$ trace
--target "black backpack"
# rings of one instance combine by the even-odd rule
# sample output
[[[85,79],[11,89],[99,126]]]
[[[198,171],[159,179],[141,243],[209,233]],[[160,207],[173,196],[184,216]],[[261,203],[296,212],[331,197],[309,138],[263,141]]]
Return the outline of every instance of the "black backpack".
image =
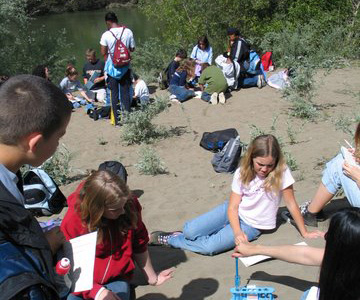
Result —
[[[228,129],[211,132],[204,132],[202,138],[200,142],[200,146],[207,150],[214,152],[217,152],[222,149],[225,145],[231,138],[235,138],[239,135],[236,129],[234,128],[230,128]]]
[[[126,169],[120,162],[114,161],[105,161],[99,165],[98,170],[105,170],[110,171],[117,175],[126,183],[127,183],[127,179],[128,175]]]
[[[163,90],[167,89],[169,86],[168,77],[169,65],[160,72],[158,78],[157,78],[159,86],[160,89]]]

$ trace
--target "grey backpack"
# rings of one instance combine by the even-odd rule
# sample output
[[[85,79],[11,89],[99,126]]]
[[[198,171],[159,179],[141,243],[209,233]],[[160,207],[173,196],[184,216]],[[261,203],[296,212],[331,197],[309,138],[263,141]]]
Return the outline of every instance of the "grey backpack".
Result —
[[[219,173],[230,173],[234,172],[238,164],[241,154],[242,148],[242,144],[240,140],[240,136],[235,137],[237,138],[232,138],[228,141],[223,149],[219,152],[214,154],[214,156],[211,162],[215,171]]]

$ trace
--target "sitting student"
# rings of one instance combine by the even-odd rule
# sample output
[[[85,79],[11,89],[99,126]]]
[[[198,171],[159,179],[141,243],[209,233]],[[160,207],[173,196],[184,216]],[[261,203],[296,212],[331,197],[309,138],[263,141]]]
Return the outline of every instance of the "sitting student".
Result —
[[[186,88],[187,82],[191,81],[194,77],[194,71],[195,63],[192,59],[188,59],[181,62],[180,66],[176,70],[170,82],[169,89],[168,89],[171,94],[175,96],[178,101],[183,102],[195,96],[195,92],[193,90]]]
[[[61,137],[65,134],[66,128],[69,122],[72,108],[69,102],[61,90],[50,82],[40,77],[31,75],[20,75],[12,77],[1,86],[0,93],[0,241],[0,262],[1,270],[0,291],[1,299],[59,299],[55,285],[52,256],[63,243],[64,237],[57,227],[44,234],[38,222],[29,211],[25,209],[21,175],[19,169],[24,163],[35,167],[40,165],[54,153]]]
[[[134,94],[133,99],[137,102],[139,101],[141,105],[141,107],[145,107],[150,102],[149,95],[149,91],[147,86],[144,80],[140,79],[138,75],[137,74],[133,74]]]
[[[212,255],[232,249],[239,243],[255,240],[264,232],[272,230],[276,227],[276,216],[282,196],[284,196],[285,203],[295,220],[299,231],[304,238],[312,238],[320,236],[320,232],[308,232],[305,227],[304,222],[294,196],[293,186],[294,180],[282,154],[278,141],[273,135],[260,135],[251,142],[245,155],[241,160],[241,164],[234,174],[229,202],[227,201],[208,212],[184,224],[183,232],[168,232],[156,231],[151,233],[150,244],[159,245],[167,245],[200,253],[206,255]]]
[[[218,104],[218,100],[222,104],[226,104],[226,99],[224,93],[227,90],[228,86],[227,82],[221,69],[216,66],[210,66],[205,62],[202,66],[202,73],[198,81],[201,89],[203,91],[201,95],[201,99],[214,105]]]
[[[170,84],[171,80],[176,71],[179,67],[180,66],[180,62],[187,58],[187,52],[183,49],[179,49],[176,53],[174,60],[169,64],[167,74],[167,80],[170,86]]]
[[[87,49],[85,54],[87,62],[85,64],[83,68],[83,77],[85,86],[94,94],[94,99],[105,104],[106,100],[105,79],[104,71],[105,63],[96,58],[96,51],[92,49]],[[92,79],[92,81],[88,80]]]
[[[68,99],[73,105],[74,109],[80,106],[81,105],[85,105],[87,102],[91,103],[92,101],[88,96],[84,90],[80,82],[77,80],[78,74],[77,70],[75,69],[73,65],[69,64],[66,69],[65,73],[66,77],[62,79],[60,83],[60,87],[62,91],[63,91]],[[76,94],[77,90],[83,98],[77,96]]]
[[[237,61],[240,65],[241,71],[239,78],[238,87],[245,88],[253,87],[257,86],[258,88],[262,88],[266,84],[263,73],[259,70],[256,74],[251,74],[247,73],[248,66],[248,62],[250,57],[250,46],[248,42],[243,38],[238,30],[234,28],[230,28],[226,31],[229,39],[228,42],[229,43],[228,52],[230,57],[233,61]]]
[[[191,53],[190,57],[195,60],[196,64],[195,69],[195,75],[197,78],[200,77],[201,73],[201,64],[204,63],[208,63],[210,66],[212,63],[213,52],[206,35],[199,37],[197,44],[198,45],[195,45]]]
[[[33,69],[32,74],[33,75],[38,76],[46,79],[47,80],[51,81],[49,75],[49,70],[47,66],[45,65],[38,65]]]
[[[360,273],[359,268],[360,262],[360,258],[358,254],[360,247],[360,208],[352,208],[344,209],[334,214],[331,219],[329,227],[325,237],[326,242],[325,249],[316,248],[307,246],[292,245],[270,246],[256,245],[245,242],[239,243],[235,249],[233,256],[239,256],[266,255],[289,262],[306,265],[321,266],[318,289],[314,287],[304,293],[301,300],[310,299],[310,293],[313,293],[312,300],[341,300],[343,299],[356,300],[360,299]]]
[[[305,222],[308,226],[312,226],[317,227],[317,221],[323,219],[320,213],[322,209],[334,196],[342,187],[346,196],[352,207],[360,207],[360,166],[354,166],[345,161],[342,153],[340,153],[332,159],[326,164],[326,168],[323,172],[322,181],[314,197],[302,211]],[[354,139],[355,145],[355,149],[349,149],[358,163],[360,162],[360,123],[358,123],[356,130]]]
[[[69,208],[60,227],[68,240],[97,230],[98,234],[93,280],[94,284],[92,290],[71,294],[68,299],[116,299],[129,300],[129,282],[132,278],[136,263],[143,272],[149,284],[156,286],[160,285],[172,277],[173,269],[168,269],[156,274],[153,268],[147,248],[148,240],[148,233],[141,217],[141,207],[136,197],[132,196],[129,189],[119,176],[107,170],[99,170],[93,172],[84,182],[80,184],[74,193],[69,196],[68,201]]]
[[[231,90],[235,90],[237,89],[239,74],[240,76],[240,66],[238,62],[232,60],[228,53],[224,53],[223,55],[219,55],[215,60],[216,65],[221,69],[226,80],[229,88]]]

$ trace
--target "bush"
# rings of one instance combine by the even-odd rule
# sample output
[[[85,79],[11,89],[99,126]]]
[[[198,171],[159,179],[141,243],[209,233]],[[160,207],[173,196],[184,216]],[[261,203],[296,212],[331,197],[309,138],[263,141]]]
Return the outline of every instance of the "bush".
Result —
[[[70,183],[70,178],[69,173],[70,175],[71,169],[70,162],[72,158],[72,154],[69,151],[65,146],[66,145],[61,145],[55,153],[55,154],[42,164],[41,168],[48,173],[58,185],[64,185]]]
[[[148,105],[144,110],[140,110],[130,113],[125,116],[125,123],[123,127],[122,136],[123,140],[130,144],[150,143],[157,139],[167,137],[171,134],[169,130],[162,126],[153,124],[152,121],[158,114],[165,110],[168,106],[168,100],[163,97],[157,97],[154,102]]]
[[[142,148],[141,147],[139,155],[140,157],[138,163],[134,165],[139,171],[142,174],[146,175],[150,175],[165,174],[166,172],[166,168],[154,149],[150,147],[147,146]]]

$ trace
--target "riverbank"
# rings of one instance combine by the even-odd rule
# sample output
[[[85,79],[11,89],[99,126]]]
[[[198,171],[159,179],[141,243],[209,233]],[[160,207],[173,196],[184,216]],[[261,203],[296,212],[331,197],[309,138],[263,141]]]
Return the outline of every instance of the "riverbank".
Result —
[[[138,195],[143,208],[143,219],[149,231],[158,230],[179,230],[186,220],[193,218],[224,201],[229,196],[232,174],[215,174],[210,162],[213,154],[198,146],[203,132],[235,127],[238,131],[243,142],[249,142],[253,125],[268,132],[276,118],[275,135],[282,138],[285,145],[285,149],[293,155],[299,167],[293,174],[296,180],[295,189],[297,201],[302,203],[312,198],[319,183],[324,163],[339,151],[339,143],[345,138],[351,142],[351,136],[336,128],[336,124],[346,124],[339,121],[354,117],[359,108],[359,89],[360,67],[335,70],[325,77],[321,71],[317,77],[317,94],[314,101],[319,107],[321,116],[316,122],[306,122],[288,117],[289,104],[279,92],[267,86],[260,90],[256,88],[242,90],[234,93],[225,105],[210,106],[198,99],[193,99],[180,105],[175,103],[157,117],[156,123],[166,126],[180,129],[181,135],[159,141],[152,145],[161,158],[168,170],[167,174],[152,176],[140,175],[135,166],[139,158],[140,145],[125,146],[120,136],[122,128],[115,128],[106,120],[92,121],[81,108],[73,113],[67,133],[62,140],[74,157],[71,163],[75,174],[84,174],[90,169],[96,169],[99,164],[105,160],[119,160],[125,165],[129,173],[128,182],[130,187]],[[142,285],[137,288],[138,300],[174,300],[231,299],[230,289],[234,284],[234,260],[230,257],[231,251],[213,257],[209,257],[181,250],[159,247],[149,247],[156,269],[160,270],[166,267],[176,266],[174,278],[162,286],[156,287],[144,285],[144,280],[138,273],[135,278],[136,282]],[[292,300],[299,299],[302,292],[318,281],[319,268],[290,264],[276,260],[271,260],[247,268],[240,264],[241,284],[254,284],[274,287],[279,300]],[[255,243],[270,244],[293,244],[304,240],[291,224],[282,224],[274,233],[262,235]],[[73,192],[79,181],[60,188],[68,195]],[[295,144],[290,144],[287,121],[295,133]],[[324,246],[324,240],[305,240],[309,245]],[[322,222],[319,229],[326,230],[328,222]],[[346,201],[338,200],[332,204],[346,205]],[[350,124],[350,129],[354,128],[354,124]]]

